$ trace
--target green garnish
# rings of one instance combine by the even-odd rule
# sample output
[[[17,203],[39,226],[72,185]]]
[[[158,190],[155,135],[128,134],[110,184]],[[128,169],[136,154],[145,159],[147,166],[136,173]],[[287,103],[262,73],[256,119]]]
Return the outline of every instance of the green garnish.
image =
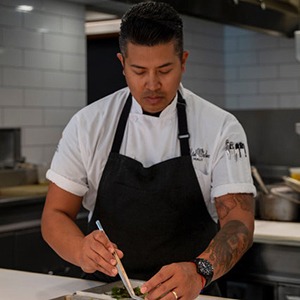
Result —
[[[116,299],[129,299],[131,298],[128,292],[125,287],[113,287],[111,291],[112,292],[106,293],[108,294],[112,297]],[[134,290],[135,294],[143,298],[144,295],[141,293],[140,288],[141,287],[135,287]]]

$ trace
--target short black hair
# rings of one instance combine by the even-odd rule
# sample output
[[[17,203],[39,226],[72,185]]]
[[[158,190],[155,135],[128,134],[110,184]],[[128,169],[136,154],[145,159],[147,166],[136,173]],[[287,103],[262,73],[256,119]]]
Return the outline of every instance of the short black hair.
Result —
[[[122,18],[120,29],[119,42],[120,50],[123,56],[126,56],[127,46],[128,42],[139,45],[152,46],[167,43],[174,40],[175,50],[179,57],[182,58],[183,48],[183,23],[181,18],[175,9],[171,5],[162,2],[146,1],[132,6],[124,15]]]

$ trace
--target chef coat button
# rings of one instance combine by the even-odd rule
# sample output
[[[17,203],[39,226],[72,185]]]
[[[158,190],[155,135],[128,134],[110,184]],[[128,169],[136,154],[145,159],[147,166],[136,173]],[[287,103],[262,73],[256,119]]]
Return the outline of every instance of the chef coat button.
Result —
[[[137,122],[138,121],[138,117],[136,115],[133,119],[134,122]]]

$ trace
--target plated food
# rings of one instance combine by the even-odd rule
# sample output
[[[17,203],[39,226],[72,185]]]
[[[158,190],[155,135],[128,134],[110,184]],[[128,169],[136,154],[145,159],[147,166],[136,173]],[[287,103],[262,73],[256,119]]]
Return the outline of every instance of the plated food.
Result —
[[[124,286],[122,287],[113,287],[110,292],[109,292],[104,293],[110,296],[115,299],[129,299],[131,298],[128,292]],[[142,299],[144,295],[141,293],[140,288],[139,286],[134,288],[134,291],[136,295],[142,297]]]
[[[97,299],[104,300],[114,300],[131,299],[129,295],[122,282],[123,281],[118,281],[113,283],[103,284],[95,287],[80,291],[78,291],[71,295],[67,295],[56,298],[51,300],[99,300]],[[135,294],[142,298],[145,296],[140,292],[140,286],[145,282],[137,280],[131,280],[131,282],[135,292]]]

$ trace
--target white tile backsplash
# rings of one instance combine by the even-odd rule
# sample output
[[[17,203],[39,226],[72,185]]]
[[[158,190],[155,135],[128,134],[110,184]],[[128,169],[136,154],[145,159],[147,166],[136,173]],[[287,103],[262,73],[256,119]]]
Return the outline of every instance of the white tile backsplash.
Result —
[[[300,63],[294,63],[296,62],[289,64],[281,64],[279,67],[279,73],[280,77],[285,78],[293,78],[297,79],[297,77],[300,81]]]
[[[290,79],[292,80],[286,79],[279,79],[277,80],[263,80],[258,82],[259,86],[259,93],[262,94],[286,94],[295,93],[295,94],[299,92],[298,81],[297,79]]]
[[[279,107],[282,108],[286,108],[288,109],[292,107],[295,108],[300,108],[300,93],[296,94],[290,94],[280,95],[279,98]],[[300,116],[299,119],[300,121]]]
[[[38,32],[44,31],[45,32],[52,32],[57,33],[61,32],[62,26],[62,17],[54,14],[50,15],[49,13],[41,12],[33,12],[35,13],[30,13],[24,14],[24,27],[30,29],[34,30]]]
[[[252,66],[258,63],[258,54],[255,52],[250,51],[246,51],[238,52],[239,51],[233,52],[229,52],[229,54],[226,50],[225,53],[224,67],[230,66],[228,67],[237,66],[247,66],[251,65]]]
[[[277,66],[273,65],[257,65],[253,66],[242,66],[238,67],[238,73],[239,77],[241,80],[248,79],[260,79],[269,78],[267,79],[273,78],[277,78],[279,74],[279,71]]]
[[[6,126],[13,127],[18,126],[16,127],[29,126],[39,126],[44,125],[43,114],[43,110],[40,108],[4,108],[4,122]]]
[[[62,94],[62,106],[65,107],[71,107],[80,108],[86,105],[86,101],[87,97],[85,89],[84,91],[63,91]]]
[[[59,108],[55,109],[47,109],[45,112],[44,117],[44,121],[46,126],[61,126],[65,127],[67,124],[67,123],[71,118],[77,111],[76,109],[64,108]]]
[[[4,6],[4,7],[6,6],[10,7],[15,8],[19,5],[25,2],[25,3],[30,4],[28,3],[34,4],[35,8],[39,9],[41,7],[42,3],[42,1],[34,0],[28,0],[24,1],[20,0],[0,0],[0,4]]]
[[[83,4],[77,4],[65,1],[49,0],[34,0],[34,11],[25,14],[16,11],[15,6],[19,4],[19,0],[0,0],[0,127],[21,127],[22,137],[22,155],[26,157],[27,161],[35,163],[50,162],[51,159],[64,127],[70,118],[77,110],[86,105],[86,82],[81,78],[86,77],[86,40],[84,29],[85,8]]]
[[[26,158],[27,161],[31,162],[42,163],[45,161],[51,161],[51,158],[48,159],[50,160],[46,160],[44,154],[44,147],[40,145],[36,146],[24,146],[24,143],[22,143],[22,156]],[[23,138],[22,139],[23,141]]]
[[[64,53],[68,53],[79,54],[85,55],[85,40],[83,37],[71,36],[70,36],[59,34],[46,33],[44,36],[44,50],[55,51]]]
[[[22,24],[22,15],[14,10],[10,8],[3,6],[0,10],[0,25],[9,26],[13,26],[20,27]]]
[[[24,94],[24,105],[27,107],[41,107],[45,108],[50,107],[50,108],[55,107],[61,107],[62,101],[62,91],[54,89],[46,90],[48,89],[25,89]]]
[[[57,144],[54,145],[43,147],[43,157],[45,162],[49,162],[51,161],[54,154],[57,148]]]
[[[241,95],[239,94],[246,95],[250,95],[257,94],[259,86],[258,87],[258,82],[253,80],[244,80],[242,81],[232,81],[230,85],[226,85],[226,94],[235,95]]]
[[[224,25],[225,57],[224,63],[225,73],[224,81],[226,86],[225,101],[225,108],[234,109],[286,109],[299,108],[300,104],[300,84],[300,64],[296,60],[294,39],[276,36],[269,36],[265,34]],[[251,80],[256,87],[252,90],[256,92],[248,95],[245,88],[245,82]]]
[[[77,87],[81,90],[86,90],[87,88],[87,78],[86,74],[83,73],[79,75],[79,87]]]
[[[230,81],[230,82],[235,80],[236,81],[238,80],[239,76],[239,67],[235,66],[230,67],[224,68],[224,78],[226,78],[226,81]]]
[[[44,145],[46,146],[41,146],[37,145],[39,146],[24,146],[23,149],[23,156],[27,158],[28,161],[37,161],[41,163],[42,164],[49,164],[50,163],[55,152],[56,146]]]
[[[245,95],[239,96],[239,99],[236,105],[238,105],[236,107],[232,107],[232,109],[238,108],[241,109],[274,109],[278,108],[279,104],[278,96],[274,94],[272,95],[264,95],[257,94],[253,95]]]
[[[78,87],[80,83],[80,73],[75,73],[59,71],[45,71],[43,74],[43,85],[45,88],[64,89],[78,89]]]
[[[231,95],[231,96],[226,98],[226,108],[231,110],[234,109],[240,108],[240,101],[239,96],[235,95]],[[224,102],[223,105],[224,107]]]
[[[38,70],[34,69],[8,68],[4,68],[3,71],[3,84],[4,86],[15,87],[41,87],[43,83],[42,78],[42,72]]]
[[[65,34],[69,35],[73,35],[82,37],[85,33],[85,28],[86,27],[82,26],[82,21],[81,19],[77,19],[65,17],[63,17],[62,20],[62,32]]]
[[[48,70],[59,70],[60,68],[61,55],[59,53],[42,51],[30,50],[24,50],[24,66],[27,68],[43,69]]]
[[[13,66],[18,67],[23,65],[23,53],[21,49],[19,49],[8,47],[0,46],[0,67],[3,66]]]
[[[65,54],[65,52],[62,56],[62,70],[67,71],[69,71],[86,72],[86,57],[82,55],[70,54]]]
[[[0,107],[4,107],[13,106],[19,107],[23,106],[23,90],[19,88],[11,89],[13,88],[1,88],[0,86]]]
[[[22,133],[22,141],[24,146],[42,146],[40,147],[48,146],[52,147],[56,146],[60,138],[62,133],[62,129],[61,126],[47,127],[40,127],[42,126],[36,127],[32,126],[30,127],[28,126],[23,128]]]
[[[184,16],[185,44],[190,53],[186,73],[183,78],[183,83],[194,91],[202,95],[206,95],[208,100],[228,109],[266,109],[299,108],[300,82],[300,65],[295,58],[295,47],[293,39],[284,37],[272,36],[236,27],[222,25]],[[223,92],[223,101],[218,100],[212,87],[215,85],[218,92]],[[214,70],[216,65],[219,69],[218,74],[222,74],[222,78],[214,77],[214,72],[208,69]],[[212,85],[201,84],[202,81],[206,83],[209,78]],[[223,43],[216,42],[217,39]],[[208,38],[208,33],[212,35]],[[222,91],[222,83],[224,87]]]
[[[3,42],[5,46],[17,47],[18,48],[41,49],[42,47],[43,38],[43,34],[36,31],[30,31],[23,28],[16,28],[12,27],[7,29],[3,29]]]
[[[71,17],[72,17],[83,20],[84,21],[85,17],[84,8],[83,4],[73,3],[70,1],[54,0],[46,0],[40,1],[36,0],[42,4],[42,9],[45,13]]]
[[[290,48],[288,49],[284,48],[282,49],[275,48],[271,49],[265,50],[258,52],[259,56],[258,55],[259,63],[268,64],[276,64],[278,65],[282,63],[295,63],[295,52],[294,48]]]
[[[183,75],[189,78],[203,79],[210,80],[222,80],[223,82],[224,76],[224,68],[219,66],[212,66],[202,65],[198,63],[194,63],[196,64],[190,65],[189,66],[188,71]]]
[[[244,50],[247,51],[257,51],[263,49],[271,49],[271,50],[279,46],[279,41],[278,37],[271,36],[264,34],[256,35],[250,34],[248,35],[242,36],[237,39],[236,39],[238,43],[238,49],[242,51]]]

